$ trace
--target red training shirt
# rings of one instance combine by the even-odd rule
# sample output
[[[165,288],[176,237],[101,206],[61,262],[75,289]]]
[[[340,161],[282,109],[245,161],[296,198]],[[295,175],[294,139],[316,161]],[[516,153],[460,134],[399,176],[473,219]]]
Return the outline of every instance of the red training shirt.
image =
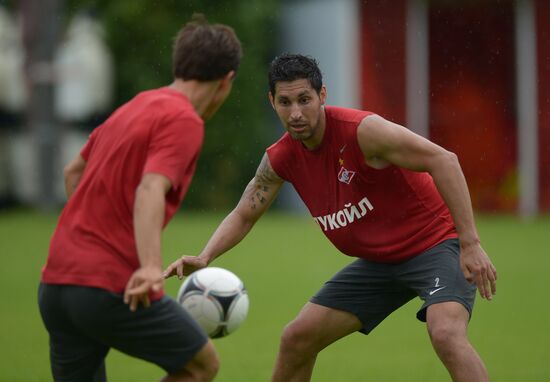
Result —
[[[117,293],[122,293],[131,275],[140,266],[134,237],[133,214],[136,189],[145,173],[158,173],[170,178],[172,186],[166,197],[164,226],[168,223],[178,208],[191,182],[204,137],[204,123],[187,98],[176,90],[166,87],[142,92],[117,110],[100,126],[93,131],[80,154],[87,162],[85,170],[76,189],[63,210],[51,242],[47,262],[42,271],[43,283],[79,285],[102,288]],[[151,297],[155,299],[163,296],[161,292]]]
[[[327,238],[344,254],[379,262],[391,263],[400,262],[415,256],[447,239],[457,237],[453,220],[429,173],[414,172],[394,166],[379,170],[367,165],[357,141],[357,127],[364,118],[372,113],[358,110],[325,106],[326,128],[320,147],[309,151],[299,140],[295,140],[287,133],[277,142],[266,150],[272,167],[279,176],[293,185]]]

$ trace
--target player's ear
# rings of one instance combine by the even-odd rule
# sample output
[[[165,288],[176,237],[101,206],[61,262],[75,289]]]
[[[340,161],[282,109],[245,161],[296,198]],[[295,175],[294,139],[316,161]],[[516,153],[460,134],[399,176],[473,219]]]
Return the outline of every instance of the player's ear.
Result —
[[[321,105],[324,105],[326,100],[327,92],[326,86],[323,85],[320,90],[319,97],[320,97]]]
[[[268,93],[268,97],[273,109],[275,109],[274,100],[273,94],[272,94],[270,90]]]
[[[220,82],[220,88],[224,88],[229,87],[231,86],[236,74],[234,70],[232,70],[229,72],[223,77],[222,78]]]

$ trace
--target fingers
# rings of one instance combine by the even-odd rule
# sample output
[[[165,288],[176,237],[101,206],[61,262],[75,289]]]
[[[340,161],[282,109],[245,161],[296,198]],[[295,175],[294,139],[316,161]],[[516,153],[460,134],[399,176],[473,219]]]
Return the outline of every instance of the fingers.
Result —
[[[169,265],[163,273],[163,277],[166,279],[174,275],[175,263],[173,263]]]
[[[492,299],[488,295],[488,291],[486,288],[486,279],[485,281],[486,274],[481,272],[479,272],[475,275],[474,279],[480,294],[482,298],[485,298],[489,300]]]
[[[149,282],[145,282],[141,284],[134,287],[127,288],[125,292],[125,303],[129,304],[130,310],[132,311],[136,311],[138,306],[140,303],[147,307],[150,305],[149,301],[148,294],[150,287]]]
[[[148,308],[150,305],[150,300],[148,294],[141,294],[143,295],[139,295],[138,298],[139,302],[146,308]]]
[[[174,262],[170,265],[166,269],[163,273],[163,276],[165,279],[175,275],[181,280],[183,277],[183,267],[184,269],[183,259],[180,258]]]
[[[472,280],[476,285],[479,291],[481,297],[490,301],[496,293],[496,282],[497,276],[495,267],[491,263],[486,266],[479,266],[476,271],[469,271],[470,275],[473,275]]]
[[[494,277],[490,278],[491,282],[491,289],[494,295],[495,293],[496,295],[496,288],[497,272],[495,267],[491,265],[492,269],[491,275]]]
[[[481,297],[488,300],[492,300],[492,296],[496,294],[496,286],[497,274],[496,269],[483,249],[479,246],[471,246],[465,249],[461,249],[460,265],[465,278],[470,283],[475,283],[479,292]]]
[[[176,271],[177,275],[180,280],[183,278],[183,262],[181,259],[177,262]]]
[[[168,278],[175,275],[181,280],[187,275],[196,270],[204,267],[207,265],[203,261],[199,261],[196,257],[190,256],[185,256],[173,262],[170,266],[169,265],[163,273],[163,278]]]
[[[131,288],[134,286],[135,282],[135,277],[132,276],[128,282],[126,286],[123,298],[123,300],[125,304],[129,304],[131,299],[131,297],[129,293],[130,288]]]
[[[124,303],[128,304],[131,311],[136,311],[138,306],[141,304],[146,308],[150,306],[149,291],[157,292],[161,290],[163,286],[163,279],[160,280],[153,283],[149,281],[141,281],[137,278],[133,277],[129,281],[124,294]]]
[[[133,296],[131,297],[130,298],[130,302],[129,307],[132,312],[135,312],[137,309],[139,298],[139,296]]]
[[[491,294],[493,295],[496,294],[496,286],[497,274],[496,269],[491,263],[489,269],[487,273],[487,278],[490,285]]]
[[[462,271],[464,275],[464,276],[469,283],[471,283],[475,281],[472,272],[465,266],[462,267]]]

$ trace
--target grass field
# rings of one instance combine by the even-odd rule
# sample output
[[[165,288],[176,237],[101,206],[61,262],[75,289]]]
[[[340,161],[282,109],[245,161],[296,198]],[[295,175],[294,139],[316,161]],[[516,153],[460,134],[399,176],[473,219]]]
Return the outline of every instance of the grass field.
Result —
[[[310,218],[269,213],[257,225],[243,243],[214,264],[234,270],[244,281],[250,293],[251,305],[248,319],[236,333],[215,342],[221,356],[222,366],[217,381],[234,382],[268,381],[278,346],[279,336],[285,324],[293,318],[307,299],[337,270],[351,260],[334,250]],[[550,265],[550,218],[541,218],[533,222],[523,223],[512,217],[478,217],[478,224],[484,247],[492,258],[499,272],[498,294],[490,304],[478,298],[470,328],[470,338],[487,364],[494,382],[550,382],[550,298],[548,294]],[[40,271],[46,256],[49,238],[54,227],[57,216],[18,211],[0,213],[0,288],[3,303],[0,313],[0,381],[50,381],[47,336],[38,314],[36,294]],[[420,300],[414,300],[386,320],[369,336],[355,334],[335,344],[320,354],[312,381],[438,382],[451,380],[431,349],[424,325],[414,319]],[[164,236],[164,260],[166,264],[183,253],[196,254],[223,216],[202,214],[179,214]],[[107,358],[108,377],[112,381],[157,381],[164,373],[156,367],[112,351]],[[176,278],[166,283],[167,293],[175,297],[179,282]]]

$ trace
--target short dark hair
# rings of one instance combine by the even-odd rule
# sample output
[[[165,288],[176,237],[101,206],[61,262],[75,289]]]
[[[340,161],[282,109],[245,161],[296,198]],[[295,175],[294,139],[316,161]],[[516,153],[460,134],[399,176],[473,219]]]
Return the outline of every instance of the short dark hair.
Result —
[[[231,27],[221,24],[209,24],[203,14],[194,14],[192,20],[184,25],[176,36],[173,47],[173,77],[187,80],[210,81],[220,79],[232,70],[237,72],[242,56],[242,49],[240,41]]]
[[[313,57],[297,54],[284,53],[276,57],[271,63],[268,74],[270,93],[275,96],[275,86],[277,82],[285,81],[292,81],[302,79],[307,79],[314,90],[319,94],[323,84],[322,75],[317,62]]]

